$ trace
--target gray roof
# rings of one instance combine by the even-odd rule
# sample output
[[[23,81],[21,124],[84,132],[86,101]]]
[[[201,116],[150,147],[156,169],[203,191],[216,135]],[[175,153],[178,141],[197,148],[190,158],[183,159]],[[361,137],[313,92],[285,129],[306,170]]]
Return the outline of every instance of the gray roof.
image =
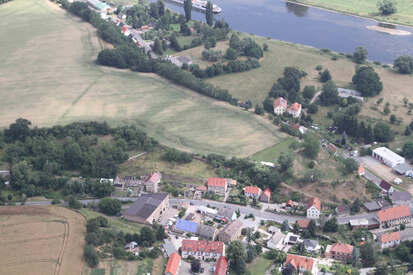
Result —
[[[365,208],[369,211],[375,211],[390,207],[390,204],[384,199],[380,199],[372,202],[367,202],[363,204]]]
[[[164,248],[168,256],[168,257],[172,254],[176,252],[177,252],[177,251],[173,245],[169,240],[165,240],[165,243],[163,245]]]
[[[395,192],[393,192],[390,197],[393,203],[399,201],[409,201],[411,198],[411,196],[409,192],[405,191],[401,192],[397,191]]]
[[[243,227],[243,223],[238,219],[236,220],[235,220],[231,223],[225,226],[221,231],[221,233],[225,233],[229,235],[229,236],[233,236],[239,229]]]
[[[214,227],[209,226],[202,224],[200,224],[197,228],[197,234],[202,237],[213,238],[215,234],[216,230]]]
[[[223,217],[225,217],[227,220],[231,220],[234,213],[234,210],[226,207],[220,207],[218,210],[217,215]]]
[[[185,219],[186,220],[193,220],[194,218],[194,213],[190,213],[190,215],[189,213]]]
[[[185,56],[180,56],[175,59],[179,60],[181,63],[187,63],[191,62],[191,59]]]
[[[154,193],[152,194],[145,194],[141,196],[125,211],[125,215],[135,215],[145,219],[147,219],[167,197],[169,195],[166,193]]]
[[[398,173],[403,175],[407,173],[405,172],[411,171],[413,168],[409,165],[407,163],[403,163],[401,164],[400,164],[394,167],[393,170],[394,170]]]
[[[303,242],[304,246],[307,247],[311,247],[315,248],[318,244],[318,240],[304,239]]]
[[[340,214],[350,213],[350,209],[349,205],[345,204],[345,205],[338,206],[336,209],[337,213]]]

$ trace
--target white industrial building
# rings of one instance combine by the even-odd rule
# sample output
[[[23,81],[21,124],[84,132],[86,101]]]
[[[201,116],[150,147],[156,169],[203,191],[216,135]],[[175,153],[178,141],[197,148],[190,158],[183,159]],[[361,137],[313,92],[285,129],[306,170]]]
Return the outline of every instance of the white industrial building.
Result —
[[[372,151],[372,156],[379,161],[393,168],[394,167],[405,162],[405,159],[392,151],[389,149],[384,147],[380,147],[375,149]]]

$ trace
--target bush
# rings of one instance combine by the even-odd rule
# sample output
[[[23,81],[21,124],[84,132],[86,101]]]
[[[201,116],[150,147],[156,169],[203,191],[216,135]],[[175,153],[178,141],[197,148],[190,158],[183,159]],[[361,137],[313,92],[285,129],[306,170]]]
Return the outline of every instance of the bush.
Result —
[[[315,69],[318,71],[321,71],[323,68],[323,66],[321,65],[317,65]]]
[[[396,1],[392,0],[379,0],[377,4],[379,11],[382,15],[390,15],[397,12]]]
[[[177,150],[172,148],[168,148],[162,157],[162,159],[169,162],[184,163],[189,163],[193,160],[192,159],[189,153],[181,152]]]
[[[53,205],[60,204],[61,203],[60,199],[56,199],[56,198],[52,200],[51,204]]]
[[[320,81],[324,83],[332,79],[331,75],[329,71],[330,70],[324,70],[321,75],[320,77]]]
[[[121,201],[116,199],[112,199],[108,197],[102,199],[101,200],[98,205],[100,210],[104,213],[110,215],[114,215],[118,214],[121,210],[122,205]]]
[[[99,259],[97,253],[92,245],[89,244],[84,247],[83,257],[89,267],[96,267],[99,263]]]
[[[76,198],[75,196],[70,196],[68,202],[69,207],[73,208],[74,209],[80,209],[82,205],[81,204]]]

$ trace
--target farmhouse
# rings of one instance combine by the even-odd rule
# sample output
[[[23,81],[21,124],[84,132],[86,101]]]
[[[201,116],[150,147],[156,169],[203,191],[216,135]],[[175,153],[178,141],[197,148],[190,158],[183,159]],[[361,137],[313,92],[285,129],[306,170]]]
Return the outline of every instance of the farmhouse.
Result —
[[[314,197],[312,197],[308,202],[306,209],[307,213],[307,218],[312,219],[318,219],[321,212],[321,202],[318,198]]]
[[[164,274],[167,275],[177,275],[181,262],[181,256],[177,253],[173,253],[169,258],[168,262],[166,266]]]
[[[384,234],[379,237],[379,244],[381,248],[382,249],[387,248],[394,247],[400,244],[401,240],[401,237],[399,232],[391,232],[393,233],[388,233]]]
[[[302,273],[306,271],[310,271],[312,274],[316,274],[315,272],[317,268],[316,260],[315,262],[314,259],[296,255],[291,254],[287,254],[287,256],[286,260],[284,264],[284,267],[290,266],[294,268],[297,272]]]
[[[392,208],[381,210],[377,213],[375,217],[379,221],[381,229],[382,228],[391,227],[400,224],[409,223],[411,220],[411,213],[409,207],[405,205],[401,205],[403,206],[397,206]]]
[[[348,244],[336,243],[335,244],[327,246],[325,254],[327,258],[328,257],[329,257],[333,259],[346,261],[347,260],[352,258],[353,246]]]
[[[237,214],[236,213],[233,209],[226,207],[220,207],[218,210],[217,215],[216,213],[215,219],[220,220],[222,220],[226,222],[230,222],[236,219],[237,218]]]
[[[282,97],[280,97],[274,100],[274,113],[277,115],[281,115],[286,111],[287,107],[287,100],[286,100]]]
[[[126,210],[124,215],[125,219],[136,222],[146,224],[153,224],[159,217],[169,206],[169,195],[166,193],[156,193],[152,194],[146,194],[138,197],[136,201]]]
[[[379,161],[393,168],[396,166],[405,162],[405,159],[392,151],[389,149],[385,147],[381,147],[374,149],[372,152],[372,156]]]
[[[262,193],[259,199],[260,201],[264,202],[269,203],[271,198],[271,190],[270,188],[266,188]]]
[[[221,231],[218,236],[218,240],[226,243],[236,240],[241,234],[243,223],[238,219],[225,226]]]
[[[162,177],[161,173],[157,172],[152,172],[154,173],[149,174],[144,181],[145,189],[146,187],[146,192],[151,193],[157,193],[158,189],[158,185],[161,181]]]
[[[254,186],[246,186],[244,189],[244,193],[246,197],[251,198],[253,198],[258,199],[261,194],[262,190],[258,187]]]
[[[221,256],[218,260],[218,261],[214,268],[214,275],[226,275],[227,273],[228,264],[228,260],[225,256]]]
[[[293,103],[288,109],[288,113],[294,117],[299,117],[301,113],[302,107],[302,105],[297,102]]]
[[[225,194],[227,190],[227,180],[223,178],[209,178],[207,183],[208,191],[210,191],[216,193],[220,195],[225,195]]]
[[[222,256],[225,256],[225,243],[218,241],[210,241],[188,240],[183,240],[181,249],[182,253],[182,258],[188,258],[188,256],[192,256],[196,258],[204,260],[209,259],[217,259]]]

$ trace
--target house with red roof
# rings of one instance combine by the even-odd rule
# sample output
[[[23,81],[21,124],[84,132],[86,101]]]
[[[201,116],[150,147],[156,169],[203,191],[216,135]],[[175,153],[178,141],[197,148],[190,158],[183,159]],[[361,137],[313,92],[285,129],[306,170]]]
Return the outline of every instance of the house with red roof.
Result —
[[[264,202],[269,203],[271,198],[271,193],[272,193],[270,188],[266,188],[261,194],[259,198],[260,200],[260,201]]]
[[[218,260],[217,264],[214,267],[214,275],[226,275],[227,270],[228,266],[228,261],[227,257],[223,256],[221,256]]]
[[[157,193],[158,191],[158,185],[161,181],[162,177],[161,173],[157,172],[153,172],[149,174],[144,181],[146,192],[151,193]]]
[[[328,245],[325,252],[325,256],[334,259],[338,260],[345,261],[352,258],[353,246],[349,244],[336,243],[332,245]]]
[[[246,186],[244,189],[244,195],[249,198],[253,198],[258,199],[260,196],[262,192],[261,188],[254,186]]]
[[[225,245],[222,241],[188,240],[183,240],[181,250],[182,254],[182,258],[187,258],[190,256],[201,260],[212,259],[217,259],[222,256],[225,256]]]
[[[174,252],[176,253],[171,254],[168,261],[164,274],[167,275],[177,275],[181,262],[181,257],[178,253]]]
[[[299,231],[301,231],[308,228],[310,221],[311,220],[297,220],[298,228],[299,226]]]
[[[311,274],[316,274],[317,270],[317,265],[316,261],[312,258],[305,257],[291,254],[287,254],[287,257],[285,262],[284,263],[284,267],[293,267],[296,271],[300,273],[304,273],[305,271],[309,271],[313,273]]]
[[[274,100],[274,113],[277,115],[282,115],[287,109],[287,100],[286,100],[282,97],[278,97],[278,98]]]
[[[361,176],[365,175],[365,170],[363,166],[364,165],[360,165],[358,169],[358,175]]]
[[[224,196],[227,190],[227,180],[224,178],[209,178],[207,184],[208,191],[210,191],[220,195],[222,195]]]
[[[320,215],[321,211],[321,201],[316,197],[312,197],[308,202],[306,207],[307,217],[307,218],[312,219],[318,219]]]
[[[288,109],[288,113],[294,117],[299,117],[301,115],[302,105],[297,102],[293,103]]]
[[[403,206],[398,206],[378,211],[375,217],[380,224],[380,228],[384,228],[391,227],[397,225],[411,222],[411,213],[409,207],[406,205],[401,205]]]
[[[291,200],[290,200],[285,204],[285,208],[288,209],[293,209],[295,205],[293,201]]]
[[[387,248],[394,247],[399,245],[401,241],[401,237],[400,232],[393,232],[391,233],[387,233],[382,235],[378,238],[381,249]]]

